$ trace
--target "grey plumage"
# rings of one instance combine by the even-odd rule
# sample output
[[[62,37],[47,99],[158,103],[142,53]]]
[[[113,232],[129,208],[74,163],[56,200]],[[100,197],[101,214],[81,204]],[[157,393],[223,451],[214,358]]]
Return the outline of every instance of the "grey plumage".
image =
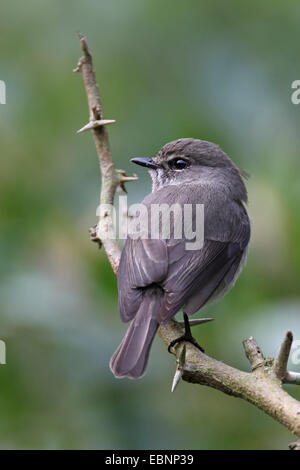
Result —
[[[110,366],[116,377],[126,376],[134,378],[140,377],[145,371],[151,345],[159,324],[167,321],[183,308],[188,315],[194,314],[209,301],[222,297],[233,285],[245,261],[250,237],[250,221],[244,206],[247,201],[247,192],[239,170],[230,159],[216,144],[195,139],[181,139],[165,145],[152,161],[152,166],[147,162],[153,183],[152,193],[144,199],[143,204],[150,208],[152,204],[204,204],[204,247],[199,250],[186,250],[186,239],[139,239],[135,240],[128,237],[123,250],[118,273],[119,309],[122,321],[131,323],[123,340],[111,359]],[[189,164],[186,168],[178,170],[172,166],[175,158],[182,158]]]
[[[125,375],[133,378],[140,377],[144,372],[147,364],[150,348],[159,324],[157,320],[157,312],[159,311],[163,297],[161,289],[153,287],[145,290],[139,306],[129,327],[123,340],[111,359],[110,366],[116,377],[121,377]]]

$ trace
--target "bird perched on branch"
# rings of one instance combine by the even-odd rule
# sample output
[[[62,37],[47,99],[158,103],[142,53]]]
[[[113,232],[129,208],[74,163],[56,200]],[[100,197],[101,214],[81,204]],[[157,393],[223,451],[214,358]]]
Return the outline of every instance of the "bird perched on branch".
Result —
[[[202,203],[204,207],[204,244],[197,249],[188,249],[186,237],[177,238],[173,236],[176,219],[174,215],[169,237],[148,238],[128,236],[121,257],[118,273],[119,307],[120,315],[123,322],[131,322],[121,343],[111,359],[110,366],[115,376],[137,378],[144,374],[153,340],[159,326],[174,317],[181,309],[184,313],[185,333],[169,345],[169,349],[182,340],[189,341],[202,350],[191,334],[188,317],[194,314],[210,301],[218,299],[225,295],[234,284],[246,260],[250,234],[250,221],[244,205],[247,201],[247,191],[242,179],[243,173],[217,144],[191,138],[184,138],[169,143],[162,147],[154,158],[133,158],[133,162],[148,169],[153,183],[152,192],[141,202],[151,213],[151,206],[165,204],[171,205],[176,204],[183,209],[186,204],[192,205],[192,225],[195,225],[196,212],[195,207]]]

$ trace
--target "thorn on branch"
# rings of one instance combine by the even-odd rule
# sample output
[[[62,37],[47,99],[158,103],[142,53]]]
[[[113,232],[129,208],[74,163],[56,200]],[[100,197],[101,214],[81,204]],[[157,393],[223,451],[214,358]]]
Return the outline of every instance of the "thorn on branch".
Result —
[[[82,62],[83,64],[83,58],[80,58],[76,67],[76,68],[73,69],[73,72],[81,72]]]
[[[179,382],[182,377],[183,373],[180,369],[176,369],[172,384],[171,392],[173,393],[175,390]]]
[[[116,170],[119,180],[119,187],[121,188],[123,192],[127,193],[127,191],[125,187],[125,183],[127,182],[136,181],[138,180],[138,176],[135,174],[132,176],[127,176],[125,171],[123,170]]]
[[[208,322],[212,321],[215,319],[213,318],[198,318],[196,319],[189,319],[189,323],[191,327],[194,326]],[[177,321],[178,324],[180,324],[180,326],[184,327],[184,321]]]
[[[126,175],[121,177],[121,181],[122,183],[134,181],[138,180],[138,176],[134,174],[134,175],[130,177],[131,176],[126,176]]]
[[[186,345],[184,344],[180,353],[177,359],[176,360],[177,366],[173,380],[172,385],[171,392],[174,392],[179,382],[183,375],[183,371],[185,366],[186,358]]]
[[[251,365],[251,367],[252,371],[253,371],[259,367],[263,366],[265,364],[265,360],[264,356],[261,351],[260,347],[257,344],[254,338],[251,336],[250,338],[243,341],[243,344],[246,355]]]
[[[93,129],[110,124],[117,122],[114,120],[100,119],[102,120],[97,120],[91,121],[87,124],[77,131],[77,134]]]

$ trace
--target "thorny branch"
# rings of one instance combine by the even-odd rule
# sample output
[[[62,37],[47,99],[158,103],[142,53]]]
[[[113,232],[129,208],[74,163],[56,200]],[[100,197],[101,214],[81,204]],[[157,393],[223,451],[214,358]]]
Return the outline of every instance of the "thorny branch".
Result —
[[[282,384],[293,384],[300,385],[300,373],[287,371],[287,365],[293,339],[292,333],[288,331],[281,345],[276,359],[266,359],[252,336],[243,342],[244,349],[251,366],[251,372],[244,372],[231,367],[208,356],[201,352],[189,343],[179,344],[173,349],[176,359],[177,366],[172,386],[173,392],[181,378],[188,382],[209,386],[227,394],[244,399],[262,410],[285,426],[300,439],[300,404],[300,402],[292,397],[282,388]],[[127,177],[124,171],[115,168],[110,151],[106,126],[115,122],[114,120],[104,120],[99,91],[93,68],[92,57],[88,48],[86,38],[80,34],[79,38],[83,55],[74,71],[81,72],[85,86],[89,108],[89,123],[82,127],[77,133],[90,130],[93,134],[98,156],[102,182],[101,187],[100,204],[113,204],[116,191],[119,185],[124,190],[124,183],[136,180],[137,176]],[[91,239],[104,247],[106,254],[114,272],[117,273],[121,252],[117,241],[104,236],[112,228],[113,221],[108,211],[100,214],[97,226],[91,230]],[[160,326],[159,333],[166,345],[182,334],[182,325],[172,320],[166,324]],[[289,445],[292,450],[300,450],[300,440]],[[200,319],[193,324],[209,321],[209,319]]]

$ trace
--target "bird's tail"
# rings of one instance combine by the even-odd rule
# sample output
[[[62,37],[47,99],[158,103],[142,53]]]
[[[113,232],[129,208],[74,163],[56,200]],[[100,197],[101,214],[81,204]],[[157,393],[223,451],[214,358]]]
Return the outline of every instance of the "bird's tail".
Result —
[[[157,317],[161,304],[161,295],[156,291],[147,289],[143,297],[141,304],[124,337],[121,343],[113,355],[110,361],[110,367],[113,373],[117,377],[122,377],[127,376],[133,378],[141,377],[144,373],[147,365],[150,349],[155,335],[159,325]]]

